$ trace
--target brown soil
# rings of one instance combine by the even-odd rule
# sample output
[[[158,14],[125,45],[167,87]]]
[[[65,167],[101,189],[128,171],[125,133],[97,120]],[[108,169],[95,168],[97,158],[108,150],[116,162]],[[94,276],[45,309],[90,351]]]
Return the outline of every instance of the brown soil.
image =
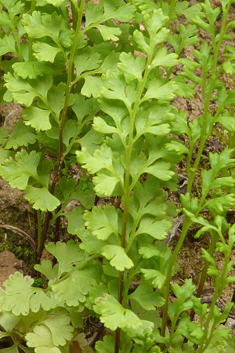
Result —
[[[18,271],[24,274],[23,267],[23,262],[22,260],[18,260],[14,254],[13,253],[6,250],[1,253],[0,254],[0,286],[3,286],[3,282],[12,274],[17,271]]]

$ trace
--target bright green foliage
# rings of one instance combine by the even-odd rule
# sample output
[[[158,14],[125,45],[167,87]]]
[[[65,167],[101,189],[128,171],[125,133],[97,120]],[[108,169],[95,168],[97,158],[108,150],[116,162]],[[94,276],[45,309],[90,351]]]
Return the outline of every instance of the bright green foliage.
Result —
[[[31,107],[25,109],[23,115],[24,120],[28,122],[25,122],[26,126],[27,125],[33,126],[32,127],[39,131],[43,130],[43,131],[47,130],[51,128],[51,126],[49,118],[51,112],[49,111],[51,110],[45,110],[35,107],[31,106]]]
[[[40,97],[43,101],[46,97],[47,92],[51,87],[53,82],[50,76],[46,76],[43,80],[32,80],[29,82],[18,77],[14,77],[9,73],[5,75],[6,86],[11,93],[16,103],[24,104],[27,107],[31,106],[33,101],[35,97]],[[6,101],[8,98],[6,95]]]
[[[171,226],[171,222],[166,220],[156,221],[153,220],[155,219],[148,217],[144,218],[142,218],[138,229],[136,233],[136,235],[137,235],[145,233],[151,235],[153,238],[163,240],[161,239],[165,239],[167,232]]]
[[[0,176],[13,187],[24,191],[24,196],[34,210],[36,250],[36,269],[43,277],[34,279],[16,272],[4,283],[5,289],[0,289],[0,338],[11,337],[13,345],[2,352],[69,353],[72,342],[78,342],[83,352],[92,353],[93,350],[75,329],[82,329],[83,319],[88,315],[98,317],[105,328],[115,331],[116,337],[108,335],[95,345],[95,350],[102,353],[159,353],[230,352],[234,344],[230,339],[230,331],[221,325],[228,316],[233,304],[227,303],[222,313],[216,303],[227,284],[235,281],[230,273],[233,264],[230,258],[235,238],[235,227],[230,225],[226,219],[227,210],[233,209],[235,200],[234,117],[234,89],[228,90],[220,79],[220,73],[234,75],[235,49],[228,45],[222,50],[222,44],[232,39],[230,33],[235,24],[227,19],[232,0],[222,1],[222,8],[213,8],[209,0],[191,6],[189,1],[119,0],[84,1],[40,0],[31,1],[0,0],[0,55],[15,53],[9,61],[3,58],[4,86],[0,91],[4,103],[12,101],[23,106],[22,116],[10,134],[3,126],[0,130]],[[177,257],[190,227],[194,222],[200,228],[195,231],[195,237],[203,236],[205,232],[211,235],[211,245],[202,250],[203,266],[198,292],[191,279],[183,278],[183,283],[171,281],[178,268]],[[204,105],[203,115],[191,121],[186,113],[175,108],[177,97],[192,99],[199,85]],[[228,148],[212,153],[200,164],[207,139],[218,124],[228,142]],[[177,191],[177,165],[184,157],[187,177],[187,192],[180,195],[181,207],[168,201],[168,190]],[[39,261],[48,235],[59,240],[60,217],[64,217],[68,234],[78,235],[78,241],[56,242],[45,245],[47,250],[55,258],[54,265],[48,260]],[[207,275],[214,277],[215,289],[210,308],[199,299]],[[167,245],[175,231],[173,218],[181,212],[185,217],[178,243],[171,248]],[[198,34],[200,27],[211,39],[200,44]],[[222,268],[218,268],[214,253],[224,258]],[[193,310],[200,318],[200,323],[189,316],[187,310]],[[186,53],[187,46],[196,46],[189,59]],[[174,293],[176,300],[170,301],[170,290]],[[209,217],[201,213],[206,207]],[[161,317],[157,308],[163,308]],[[223,63],[218,61],[222,53]]]
[[[134,330],[142,325],[141,321],[132,311],[128,309],[124,309],[120,303],[114,298],[110,294],[106,294],[102,297],[98,297],[95,302],[94,310],[101,314],[101,322],[105,323],[106,326],[112,330],[114,330],[118,327],[125,328],[131,328]]]
[[[30,38],[31,37],[36,38],[40,38],[48,36],[49,37],[56,42],[58,38],[60,31],[65,30],[65,22],[62,18],[62,17],[57,15],[55,11],[51,15],[47,14],[43,14],[42,15],[40,11],[33,11],[32,16],[28,14],[24,14],[22,23]]]
[[[27,153],[25,149],[20,152],[17,152],[15,156],[15,162],[11,157],[5,161],[4,160],[4,165],[0,166],[1,175],[9,182],[11,186],[25,191],[25,198],[32,203],[35,209],[48,210],[53,211],[60,203],[58,199],[54,196],[49,193],[48,188],[48,178],[44,176],[38,172],[41,155],[35,151],[30,152],[30,154]],[[31,177],[35,184],[39,184],[42,187],[36,187],[29,185],[29,180]],[[47,163],[48,166],[51,170],[51,165]]]
[[[46,187],[38,188],[32,186],[28,186],[25,190],[25,198],[32,204],[34,209],[38,210],[47,211],[47,210],[52,211],[56,209],[60,204],[59,200],[55,197],[49,193],[48,189]]]
[[[53,283],[56,279],[58,275],[58,266],[56,266],[52,267],[52,264],[50,260],[42,260],[40,264],[35,265],[35,269],[39,272],[41,273],[50,281],[49,284]]]
[[[144,309],[149,310],[153,310],[156,308],[154,307],[159,307],[163,306],[164,302],[164,300],[162,296],[162,293],[158,291],[153,291],[152,286],[151,286],[146,283],[144,284],[140,284],[133,294],[132,292],[132,294],[128,297],[132,300],[136,300]]]
[[[60,49],[49,45],[45,43],[34,43],[33,48],[34,52],[34,56],[35,56],[37,60],[42,61],[47,61],[53,63],[55,60],[56,55],[60,52]]]
[[[71,340],[73,336],[73,328],[69,325],[70,319],[66,311],[62,310],[51,317],[42,322],[42,324],[34,327],[33,332],[26,335],[27,345],[30,347],[34,347],[36,353],[50,352],[53,353],[61,352],[61,350],[55,347],[62,346],[66,345],[66,340]]]
[[[23,190],[27,187],[28,181],[30,177],[32,177],[37,180],[38,179],[37,170],[40,160],[40,154],[33,151],[29,154],[25,150],[21,150],[23,151],[17,153],[15,157],[15,161],[11,158],[5,162],[5,165],[1,167],[1,173],[3,176],[10,184],[13,188],[16,187]]]
[[[13,131],[7,140],[5,147],[5,149],[16,149],[20,146],[28,146],[28,144],[34,144],[36,141],[36,135],[34,134],[34,130],[30,127],[25,125],[22,121],[20,121],[16,123],[16,124]]]
[[[40,287],[35,287],[33,278],[27,276],[23,277],[21,273],[17,272],[13,275],[4,283],[5,289],[1,294],[0,306],[1,308],[0,325],[8,332],[7,336],[11,335],[14,339],[14,331],[24,332],[27,345],[34,348],[36,352],[61,352],[61,349],[68,349],[70,343],[74,336],[74,327],[69,323],[73,320],[80,321],[79,309],[80,303],[85,301],[88,293],[96,283],[100,281],[99,272],[99,267],[94,268],[88,264],[85,255],[73,241],[69,241],[68,244],[57,243],[55,246],[52,242],[48,244],[48,250],[55,255],[58,260],[58,264],[52,267],[52,263],[48,260],[42,261],[42,265],[36,265],[35,269],[45,275],[49,280],[47,290]],[[76,309],[72,316],[72,308]],[[76,266],[83,268],[79,271]],[[20,343],[16,340],[17,344],[21,347]],[[76,256],[79,252],[81,256]]]
[[[11,275],[9,279],[5,283],[6,290],[4,295],[1,295],[1,300],[0,304],[1,306],[1,310],[10,311],[17,316],[21,314],[25,316],[28,315],[30,309],[33,312],[38,312],[41,307],[47,311],[55,307],[56,303],[45,294],[40,288],[36,288],[32,286],[33,282],[32,278],[23,277],[21,273],[17,272],[13,275]]]
[[[75,244],[72,240],[67,243],[68,244],[58,242],[57,244],[49,243],[47,246],[47,250],[52,254],[53,254],[58,261],[59,263],[58,274],[59,276],[66,272],[69,272],[72,268],[85,260],[85,256],[84,252],[79,249],[79,244]]]
[[[123,271],[126,267],[126,269],[130,269],[134,265],[132,261],[127,255],[124,250],[121,246],[111,245],[106,245],[101,248],[101,253],[106,259],[110,260],[110,265],[114,267],[119,271]]]
[[[12,35],[7,38],[6,37],[2,39],[1,37],[0,39],[0,43],[1,47],[0,51],[0,55],[3,55],[9,52],[15,52],[15,41],[13,35]]]
[[[86,220],[85,225],[98,239],[102,240],[106,240],[111,234],[116,234],[114,235],[118,236],[118,215],[117,211],[114,207],[107,205],[104,210],[100,207],[94,208],[92,213],[88,212],[86,212],[84,216],[85,222]]]
[[[53,72],[53,70],[51,69],[42,62],[32,61],[28,61],[26,62],[18,62],[13,64],[12,66],[16,74],[24,79],[26,79],[28,77],[30,79],[35,79],[39,76],[43,76],[45,74],[52,74]]]
[[[68,278],[57,284],[52,285],[52,289],[55,294],[55,298],[60,302],[65,303],[69,306],[78,306],[78,304],[86,301],[86,296],[91,289],[95,282],[94,278],[89,277],[90,273],[85,271],[75,271],[70,274]]]
[[[106,336],[105,335],[103,341],[98,341],[96,344],[96,350],[101,353],[108,352],[112,352],[114,345],[115,341],[114,340],[115,338],[109,335]]]

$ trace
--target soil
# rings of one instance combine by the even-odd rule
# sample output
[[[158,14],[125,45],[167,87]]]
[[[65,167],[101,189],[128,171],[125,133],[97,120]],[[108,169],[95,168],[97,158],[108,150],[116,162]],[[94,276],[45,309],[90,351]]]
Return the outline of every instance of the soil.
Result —
[[[16,271],[18,271],[22,273],[23,275],[23,260],[21,260],[17,259],[15,255],[13,253],[6,250],[0,253],[0,286],[3,286],[3,282],[12,274]]]
[[[31,247],[25,239],[18,234],[3,228],[0,232],[0,287],[10,274],[18,270],[25,274],[29,272],[34,260],[34,254]],[[25,200],[21,191],[11,188],[8,183],[0,179],[0,227],[6,225],[11,225],[23,230],[34,239],[34,216],[29,203]],[[180,284],[187,278],[191,278],[196,285],[199,279],[203,261],[201,258],[201,248],[207,248],[210,241],[210,237],[206,235],[196,240],[193,238],[197,230],[194,225],[190,231],[179,254],[178,260],[180,268],[174,280]],[[179,98],[174,100],[173,104],[180,110],[183,110],[188,113],[189,121],[197,118],[203,113],[203,104],[200,87],[197,86],[194,98],[190,99]],[[11,103],[4,105],[0,105],[0,125],[5,127],[9,132],[13,129],[15,122],[21,118],[22,106]],[[204,157],[206,161],[210,151],[215,152],[219,152],[223,149],[227,142],[227,136],[216,126],[214,131],[207,143],[204,153]],[[187,176],[185,172],[185,161],[182,161],[177,168],[177,172],[179,176],[179,190],[169,194],[169,200],[173,201],[180,207],[179,197],[181,193],[185,192],[185,186],[187,183]],[[221,78],[225,86],[230,89],[234,89],[234,79],[229,75],[223,75]],[[181,230],[181,223],[176,228],[175,234],[169,246],[173,249],[179,238]],[[223,295],[223,301],[231,299],[233,292],[233,285],[230,284]],[[209,293],[213,293],[213,284],[208,280],[204,297]],[[206,33],[202,30],[199,31],[200,42],[209,41]],[[194,47],[188,47],[183,54],[191,59]],[[235,19],[235,10],[232,6],[229,17],[230,21]],[[216,101],[210,105],[211,114],[216,111]],[[233,214],[229,216],[229,223],[235,223],[235,217]],[[218,20],[216,26],[218,32],[222,21],[221,20]],[[224,41],[223,45],[229,44],[235,47],[235,40],[233,43]],[[222,261],[218,256],[217,261],[220,267],[222,266]],[[235,247],[231,260],[235,261]],[[198,2],[195,0],[191,0],[190,6]],[[215,5],[219,5],[220,1],[211,1]],[[231,33],[235,39],[235,33],[231,30]],[[177,74],[178,67],[173,74]],[[232,275],[235,275],[235,271],[233,271]],[[194,187],[197,188],[196,182]]]

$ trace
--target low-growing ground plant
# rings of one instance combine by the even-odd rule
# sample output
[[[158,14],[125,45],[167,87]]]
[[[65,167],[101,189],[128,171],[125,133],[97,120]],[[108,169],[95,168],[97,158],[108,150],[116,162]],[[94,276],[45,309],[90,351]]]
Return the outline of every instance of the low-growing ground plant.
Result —
[[[2,352],[66,353],[75,351],[109,353],[150,352],[175,353],[232,352],[235,344],[224,324],[233,306],[233,302],[227,302],[223,311],[216,305],[227,284],[235,281],[230,273],[234,263],[230,260],[235,240],[235,226],[227,223],[227,211],[234,208],[235,161],[234,156],[235,133],[234,100],[235,91],[226,89],[221,80],[221,75],[235,75],[233,46],[221,44],[234,40],[229,31],[235,26],[234,21],[227,21],[232,0],[222,0],[221,7],[213,8],[209,0],[190,6],[188,1],[116,0],[85,1],[47,0],[0,0],[0,22],[2,26],[0,41],[1,68],[4,74],[3,103],[13,102],[23,106],[22,116],[10,135],[4,128],[0,128],[0,175],[13,187],[24,191],[24,196],[32,206],[35,214],[35,239],[31,239],[23,230],[16,230],[29,241],[35,252],[35,269],[39,275],[36,279],[17,272],[6,281],[0,293],[0,338],[10,338],[11,345]],[[199,225],[195,237],[210,233],[211,239],[207,249],[202,248],[202,257],[205,261],[197,286],[189,278],[183,278],[182,286],[171,280],[178,269],[177,258],[192,224]],[[189,123],[187,113],[177,109],[175,103],[179,97],[194,98],[195,88],[200,89],[204,106],[203,114]],[[206,142],[218,124],[229,142],[219,153],[210,153],[206,165],[200,165]],[[187,192],[181,195],[181,209],[168,200],[168,192],[177,190],[177,167],[182,160],[186,160]],[[83,333],[83,319],[90,315],[98,318],[105,333],[92,346],[88,344]],[[185,215],[179,240],[172,251],[168,245],[174,218]],[[200,299],[207,275],[214,279],[215,287],[211,305],[201,303]],[[77,235],[77,241],[61,242],[59,233],[61,217],[66,217],[68,234]],[[57,261],[40,260],[44,246]],[[208,42],[199,43],[198,32],[200,28],[207,33]],[[197,45],[190,60],[185,54],[185,48]],[[80,204],[69,212],[67,207],[74,199]],[[46,241],[54,224],[54,243]],[[219,269],[215,260],[218,253],[224,265]],[[220,17],[221,27],[217,33],[214,26]],[[196,192],[192,189],[196,179],[200,179]],[[212,100],[216,106],[214,113],[209,112]],[[169,298],[171,291],[178,300],[172,302]],[[71,172],[76,162],[78,176]],[[5,60],[4,55],[10,53],[12,58]]]

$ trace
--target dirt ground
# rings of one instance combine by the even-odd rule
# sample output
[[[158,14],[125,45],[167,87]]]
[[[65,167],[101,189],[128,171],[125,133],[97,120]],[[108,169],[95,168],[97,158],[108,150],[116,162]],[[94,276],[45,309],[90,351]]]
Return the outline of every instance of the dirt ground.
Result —
[[[33,261],[33,252],[30,246],[25,239],[9,230],[5,229],[0,230],[0,286],[8,278],[9,274],[17,270],[27,273]],[[28,202],[23,197],[23,193],[17,189],[13,189],[4,181],[0,178],[0,227],[7,224],[23,230],[34,238],[34,224],[33,213]],[[208,248],[209,236],[204,236],[197,240],[193,237],[196,232],[195,225],[190,231],[180,252],[178,260],[180,267],[179,271],[175,277],[176,282],[182,283],[185,278],[192,278],[194,283],[198,283],[203,262],[201,258],[201,247]],[[203,104],[200,87],[197,86],[194,98],[190,99],[179,98],[175,99],[173,104],[179,109],[188,113],[189,121],[199,117],[203,111]],[[22,107],[11,103],[4,106],[0,106],[0,126],[4,126],[10,133],[15,123],[21,117]],[[220,152],[226,144],[226,135],[221,133],[220,129],[215,129],[205,148],[204,155],[206,159],[209,152]],[[179,194],[185,191],[185,186],[187,183],[187,176],[185,172],[185,161],[182,161],[177,168],[177,172],[179,176],[179,189],[175,192],[169,193],[169,199],[173,201],[180,207]],[[234,89],[234,79],[228,75],[223,75],[221,78],[226,88],[230,89]],[[231,299],[233,291],[233,284],[230,284],[223,296],[224,301]],[[181,224],[177,230],[175,236],[169,246],[173,248],[177,242],[181,229]],[[200,29],[200,42],[209,41],[207,33]],[[192,53],[194,46],[187,48],[183,54],[187,57],[192,58]],[[208,281],[206,287],[209,293],[213,293],[213,284]],[[230,21],[235,19],[235,9],[232,7],[229,16]],[[216,100],[210,105],[211,113],[215,112],[216,106]],[[235,215],[229,215],[229,223],[235,223]],[[216,30],[220,31],[221,19],[216,22]],[[199,1],[191,0],[190,2],[191,6]],[[222,266],[222,260],[218,257],[217,262]],[[231,259],[235,261],[235,249]],[[231,29],[231,33],[235,39],[235,32]],[[228,44],[235,47],[235,41]],[[220,3],[218,1],[211,1],[216,5]],[[224,40],[223,47],[228,43]],[[177,74],[177,67],[174,74]],[[200,45],[196,45],[197,50]],[[208,293],[204,293],[205,298]]]

